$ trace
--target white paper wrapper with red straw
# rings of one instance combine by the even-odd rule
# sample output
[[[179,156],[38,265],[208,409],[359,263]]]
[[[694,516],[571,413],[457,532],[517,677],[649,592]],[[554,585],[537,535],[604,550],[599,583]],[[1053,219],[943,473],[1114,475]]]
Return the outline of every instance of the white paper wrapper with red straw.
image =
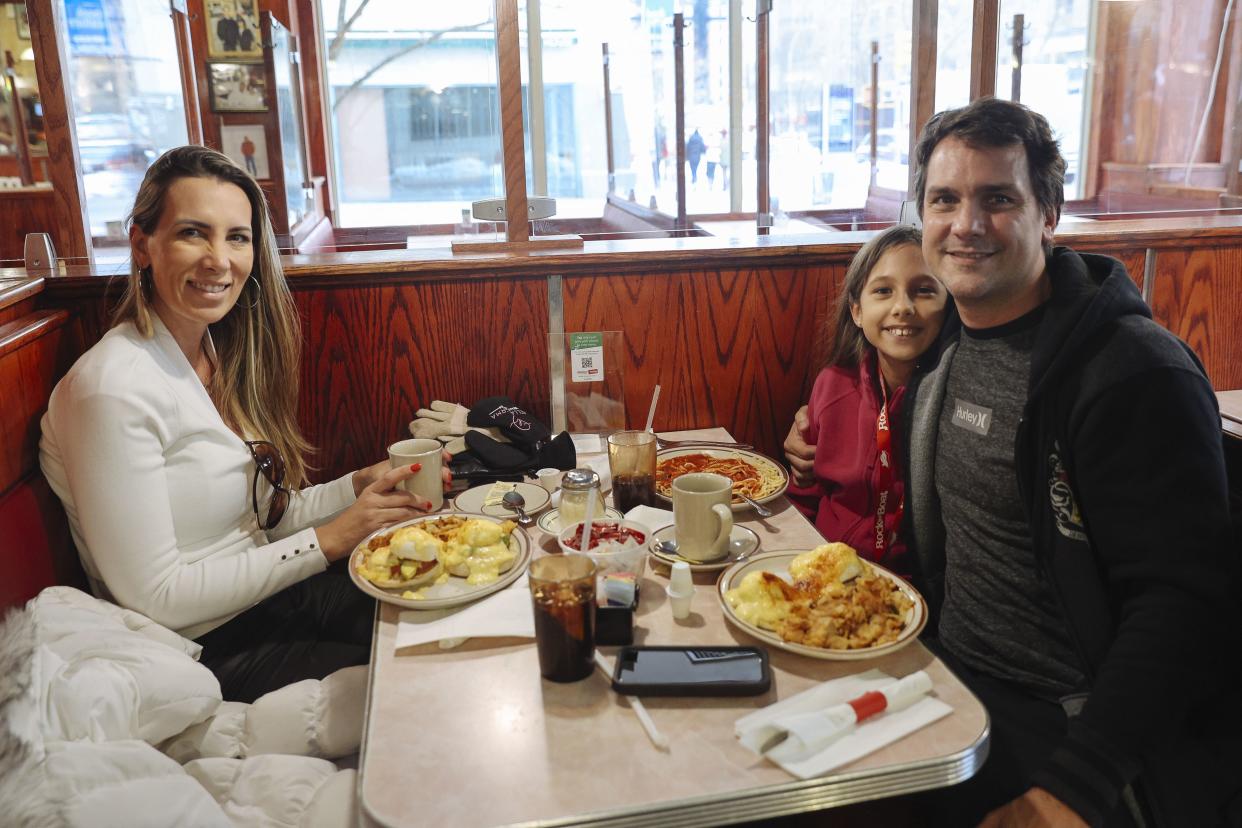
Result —
[[[804,778],[818,775],[863,756],[949,714],[952,709],[942,701],[929,695],[933,688],[930,676],[922,670],[897,680],[874,669],[864,673],[828,682],[739,719],[735,726],[736,735],[743,745],[777,763],[794,775]]]

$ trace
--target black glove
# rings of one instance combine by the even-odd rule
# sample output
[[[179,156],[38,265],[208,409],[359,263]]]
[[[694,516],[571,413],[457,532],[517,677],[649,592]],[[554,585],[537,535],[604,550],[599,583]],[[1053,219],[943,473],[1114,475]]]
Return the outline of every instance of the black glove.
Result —
[[[553,439],[536,448],[518,443],[506,444],[495,441],[482,432],[470,431],[465,436],[465,441],[470,453],[476,457],[484,467],[497,472],[518,472],[547,467],[553,467],[563,470],[574,468],[576,464],[576,451],[568,432],[563,432]]]
[[[482,399],[471,408],[467,418],[468,425],[481,428],[498,427],[502,433],[518,444],[537,447],[552,437],[550,429],[519,406],[511,398],[500,396]]]

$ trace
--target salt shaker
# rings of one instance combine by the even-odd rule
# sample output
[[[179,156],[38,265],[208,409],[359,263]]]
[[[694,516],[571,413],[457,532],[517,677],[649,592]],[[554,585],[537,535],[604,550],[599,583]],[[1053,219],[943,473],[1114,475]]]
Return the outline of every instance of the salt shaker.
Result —
[[[564,473],[561,482],[560,520],[562,526],[568,527],[585,519],[586,506],[590,498],[596,498],[596,505],[592,513],[598,518],[604,517],[605,507],[598,474],[594,470],[587,468],[577,468]]]

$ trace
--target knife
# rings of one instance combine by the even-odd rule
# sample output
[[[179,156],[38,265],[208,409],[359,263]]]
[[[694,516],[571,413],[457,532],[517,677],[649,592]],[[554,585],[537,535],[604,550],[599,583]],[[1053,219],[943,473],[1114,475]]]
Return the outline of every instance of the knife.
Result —
[[[900,710],[910,706],[931,690],[932,682],[926,671],[918,671],[875,691],[869,691],[847,702],[819,711],[779,718],[770,725],[779,729],[759,745],[758,752],[764,755],[789,739],[794,730],[801,728],[813,732],[813,738],[804,748],[822,748],[839,738],[858,724],[882,712]]]

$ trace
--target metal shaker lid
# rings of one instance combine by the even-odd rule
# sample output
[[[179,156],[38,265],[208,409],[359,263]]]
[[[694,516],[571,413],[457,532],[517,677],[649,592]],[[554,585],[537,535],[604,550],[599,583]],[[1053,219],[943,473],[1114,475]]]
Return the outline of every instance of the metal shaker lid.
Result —
[[[600,487],[600,480],[598,474],[590,468],[577,468],[567,471],[562,477],[561,488],[565,490],[585,490]]]

